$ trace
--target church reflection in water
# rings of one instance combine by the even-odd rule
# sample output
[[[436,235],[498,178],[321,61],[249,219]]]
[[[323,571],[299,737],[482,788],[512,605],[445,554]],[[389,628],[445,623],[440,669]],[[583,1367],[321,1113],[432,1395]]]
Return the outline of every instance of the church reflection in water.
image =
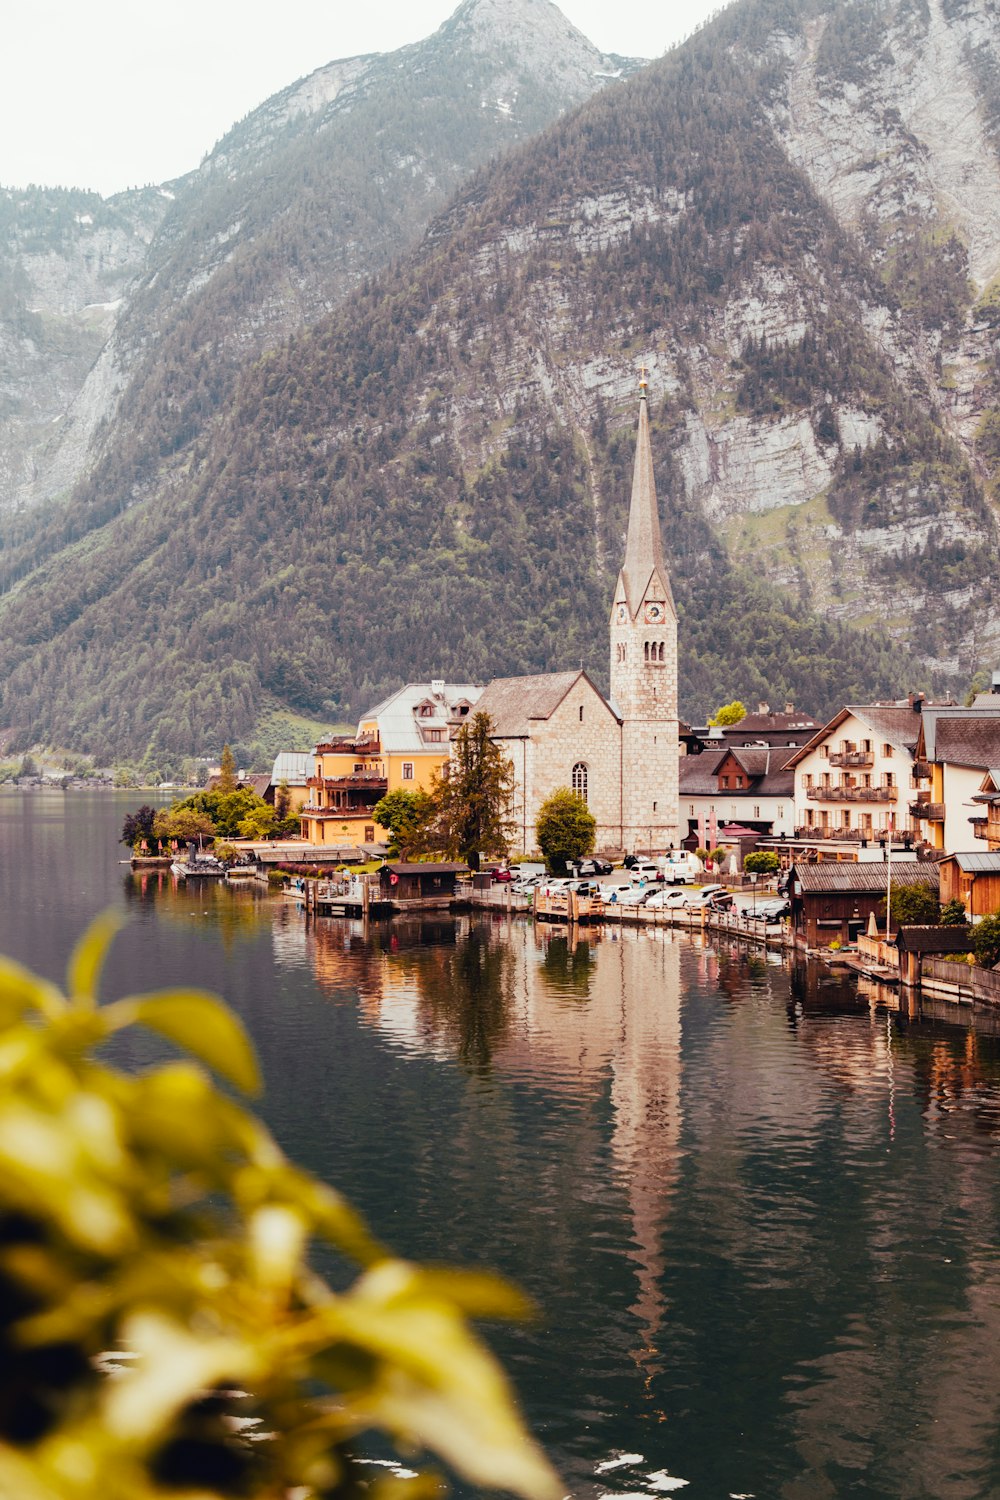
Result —
[[[665,1314],[663,1238],[677,1176],[681,1128],[681,1010],[680,943],[662,934],[547,931],[524,924],[410,920],[387,924],[317,921],[301,932],[318,983],[330,996],[359,1003],[364,1021],[392,1045],[429,1056],[454,1059],[476,1076],[513,1079],[610,1107],[608,1148],[614,1172],[628,1200],[638,1289],[633,1311],[644,1338],[634,1357],[652,1372],[656,1370],[659,1335]]]

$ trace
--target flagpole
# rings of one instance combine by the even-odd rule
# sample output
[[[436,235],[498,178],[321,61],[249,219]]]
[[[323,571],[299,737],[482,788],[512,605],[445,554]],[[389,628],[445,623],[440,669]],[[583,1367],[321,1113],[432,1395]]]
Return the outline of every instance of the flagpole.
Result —
[[[891,865],[894,819],[894,813],[890,810],[888,818],[888,836],[886,845],[887,881],[886,912],[886,944],[890,939],[890,915],[891,893]]]

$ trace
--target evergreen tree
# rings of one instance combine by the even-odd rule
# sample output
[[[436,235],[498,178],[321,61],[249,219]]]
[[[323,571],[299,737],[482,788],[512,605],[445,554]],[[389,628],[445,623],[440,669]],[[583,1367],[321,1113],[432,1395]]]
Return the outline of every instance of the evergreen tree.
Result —
[[[514,825],[510,813],[513,784],[513,771],[510,763],[492,739],[493,722],[486,712],[477,712],[460,727],[453,743],[451,757],[436,779],[432,794],[437,817],[438,836],[445,852],[467,861],[472,869],[478,870],[481,856],[504,857],[508,854]]]
[[[230,746],[227,742],[223,748],[220,765],[220,773],[218,788],[221,792],[228,793],[232,792],[236,789],[237,781],[235,757]]]

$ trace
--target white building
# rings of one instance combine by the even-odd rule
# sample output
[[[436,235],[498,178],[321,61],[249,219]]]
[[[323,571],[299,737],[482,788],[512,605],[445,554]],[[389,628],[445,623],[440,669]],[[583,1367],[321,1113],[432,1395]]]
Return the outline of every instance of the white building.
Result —
[[[917,837],[918,829],[910,817],[910,803],[929,786],[925,778],[914,776],[914,754],[921,724],[922,697],[902,704],[845,707],[788,762],[794,773],[795,838],[812,843],[828,841],[857,848],[870,841],[886,838],[891,833],[898,838]]]

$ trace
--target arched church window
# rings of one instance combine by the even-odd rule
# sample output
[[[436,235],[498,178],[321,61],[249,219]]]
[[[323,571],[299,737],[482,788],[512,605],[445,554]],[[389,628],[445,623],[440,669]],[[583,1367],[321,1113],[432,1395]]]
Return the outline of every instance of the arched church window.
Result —
[[[665,658],[665,643],[661,641],[659,644],[658,653],[658,658],[660,662],[664,662]]]
[[[572,790],[586,802],[588,798],[588,765],[583,762],[578,762],[572,768]]]
[[[647,663],[650,659],[650,644],[648,641],[644,643],[644,659]]]

